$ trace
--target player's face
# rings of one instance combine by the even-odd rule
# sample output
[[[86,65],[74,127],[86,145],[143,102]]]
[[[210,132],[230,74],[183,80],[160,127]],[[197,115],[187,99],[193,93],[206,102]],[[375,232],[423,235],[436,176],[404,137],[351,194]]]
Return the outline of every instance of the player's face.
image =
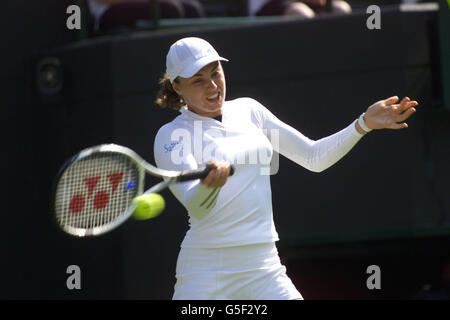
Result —
[[[186,78],[178,77],[178,83],[173,82],[173,89],[181,96],[188,107],[188,109],[202,116],[213,117],[220,115],[222,106],[225,100],[226,91],[225,76],[221,64],[218,62],[214,62],[207,65],[190,78]]]

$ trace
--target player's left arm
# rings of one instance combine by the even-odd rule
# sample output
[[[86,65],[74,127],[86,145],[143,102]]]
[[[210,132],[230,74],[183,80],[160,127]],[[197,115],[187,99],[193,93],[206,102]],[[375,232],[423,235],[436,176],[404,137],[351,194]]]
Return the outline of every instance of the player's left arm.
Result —
[[[271,141],[274,150],[307,169],[314,172],[320,172],[328,168],[337,162],[347,154],[365,134],[356,119],[352,123],[340,131],[318,140],[311,140],[296,129],[288,125],[280,120],[267,109],[255,100],[255,108],[261,116],[263,128],[268,131],[275,130],[277,133],[278,141]],[[419,104],[415,101],[410,101],[409,98],[404,98],[400,104],[394,104],[398,101],[398,97],[392,97],[387,99],[376,102],[367,109],[365,116],[367,119],[366,125],[371,129],[380,129],[384,128],[399,129],[407,127],[407,124],[402,122],[415,112],[414,106]]]

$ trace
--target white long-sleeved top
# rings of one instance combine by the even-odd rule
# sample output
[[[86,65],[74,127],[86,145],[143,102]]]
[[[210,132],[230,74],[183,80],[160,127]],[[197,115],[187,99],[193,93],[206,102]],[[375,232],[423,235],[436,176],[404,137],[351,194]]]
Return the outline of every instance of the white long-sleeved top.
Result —
[[[305,168],[315,172],[323,171],[341,159],[364,136],[356,130],[354,121],[344,129],[334,134],[316,141],[311,140],[292,127],[282,122],[260,103],[250,98],[241,98],[230,101],[226,101],[222,108],[222,121],[196,114],[184,107],[180,109],[181,114],[160,128],[155,139],[154,150],[155,160],[158,167],[170,170],[183,170],[201,168],[211,159],[226,160],[235,166],[235,172],[222,188],[210,188],[205,186],[198,180],[171,185],[170,190],[188,211],[190,227],[181,245],[182,247],[199,248],[209,248],[226,247],[271,242],[279,240],[273,221],[272,202],[269,169],[274,150]]]

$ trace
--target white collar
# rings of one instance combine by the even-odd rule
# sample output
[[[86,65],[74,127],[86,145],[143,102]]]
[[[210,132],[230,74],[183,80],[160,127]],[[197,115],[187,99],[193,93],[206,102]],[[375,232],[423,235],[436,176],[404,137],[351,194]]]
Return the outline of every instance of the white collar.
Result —
[[[186,117],[197,120],[208,121],[212,121],[221,122],[219,121],[218,121],[212,117],[210,117],[202,116],[196,113],[189,110],[186,104],[179,109],[179,112],[185,117]],[[222,118],[223,116],[225,102],[224,103],[222,107]]]

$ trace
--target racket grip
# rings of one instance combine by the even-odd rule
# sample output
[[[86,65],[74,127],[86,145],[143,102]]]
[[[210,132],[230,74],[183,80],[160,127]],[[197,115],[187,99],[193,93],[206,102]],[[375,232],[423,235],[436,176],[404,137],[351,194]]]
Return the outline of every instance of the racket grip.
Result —
[[[212,168],[211,167],[207,167],[202,169],[187,170],[182,172],[178,179],[179,182],[194,180],[198,179],[202,179],[206,177],[208,175]],[[235,170],[233,165],[231,165],[230,168],[230,172],[229,176],[233,175]]]

